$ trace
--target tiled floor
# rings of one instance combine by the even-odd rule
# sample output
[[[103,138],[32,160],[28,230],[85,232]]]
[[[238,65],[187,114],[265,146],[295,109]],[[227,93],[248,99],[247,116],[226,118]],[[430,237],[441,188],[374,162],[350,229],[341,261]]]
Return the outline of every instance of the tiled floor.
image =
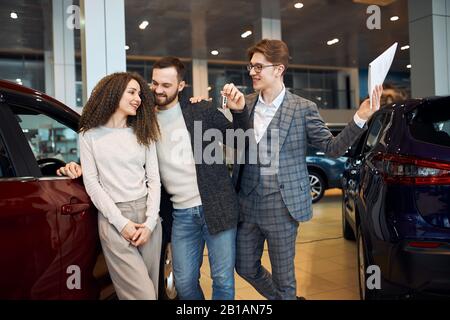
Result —
[[[337,188],[326,192],[325,197],[317,204],[313,205],[314,215],[312,220],[306,223],[300,224],[297,240],[295,261],[297,285],[297,294],[312,300],[359,300],[356,261],[356,246],[354,242],[342,239],[341,222],[341,192]],[[265,299],[245,281],[236,274],[236,299],[243,299],[250,300]],[[205,255],[201,273],[201,285],[207,299],[211,299],[212,283],[207,255]],[[262,260],[263,265],[270,270],[270,265],[267,251],[265,251]]]

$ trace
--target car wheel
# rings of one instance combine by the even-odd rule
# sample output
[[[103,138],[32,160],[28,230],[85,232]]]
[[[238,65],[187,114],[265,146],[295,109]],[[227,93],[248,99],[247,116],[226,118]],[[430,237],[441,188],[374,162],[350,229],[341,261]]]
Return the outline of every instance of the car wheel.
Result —
[[[314,203],[318,202],[323,196],[325,191],[325,186],[324,181],[320,174],[319,174],[315,172],[310,172],[309,175],[310,184],[312,201]]]
[[[367,258],[366,246],[362,232],[361,228],[359,225],[357,235],[357,254],[358,268],[359,282],[360,300],[372,300],[376,298],[373,290],[368,290],[367,285],[367,268],[370,264]]]
[[[347,219],[346,216],[345,200],[343,196],[342,201],[342,230],[344,239],[349,240],[355,240],[355,235],[353,229],[352,229],[350,224]]]
[[[164,300],[177,300],[177,292],[175,286],[174,274],[173,270],[172,249],[171,242],[163,241],[160,265],[159,293],[159,299]]]

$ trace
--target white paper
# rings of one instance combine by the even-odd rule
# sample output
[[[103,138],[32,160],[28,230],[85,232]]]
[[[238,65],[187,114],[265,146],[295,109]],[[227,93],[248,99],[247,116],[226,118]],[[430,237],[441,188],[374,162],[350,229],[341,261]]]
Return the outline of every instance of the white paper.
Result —
[[[370,100],[370,106],[372,110],[372,95],[373,91],[377,85],[382,85],[388,73],[393,61],[398,45],[398,43],[394,43],[393,45],[373,61],[369,64],[368,85]]]

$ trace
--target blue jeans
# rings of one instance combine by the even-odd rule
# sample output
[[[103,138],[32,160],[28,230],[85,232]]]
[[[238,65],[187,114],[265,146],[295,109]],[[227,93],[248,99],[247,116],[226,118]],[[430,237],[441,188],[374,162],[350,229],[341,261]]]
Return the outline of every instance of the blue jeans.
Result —
[[[185,300],[204,300],[204,295],[199,283],[200,275],[200,270],[203,260],[204,245],[206,241],[211,272],[211,277],[213,281],[213,289],[212,300],[233,300],[235,293],[234,272],[236,248],[236,228],[226,230],[214,235],[209,234],[204,218],[202,206],[185,209],[176,209],[173,213],[172,237],[173,259],[173,264],[176,288],[180,299]]]

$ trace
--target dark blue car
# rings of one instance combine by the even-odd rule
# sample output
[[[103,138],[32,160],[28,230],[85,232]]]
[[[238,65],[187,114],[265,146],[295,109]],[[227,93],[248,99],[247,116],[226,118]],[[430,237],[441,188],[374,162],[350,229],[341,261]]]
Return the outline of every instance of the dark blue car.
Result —
[[[361,299],[386,298],[450,297],[450,97],[406,101],[402,104],[394,104],[384,107],[372,117],[368,130],[351,150],[343,176],[343,234],[346,239],[357,239],[358,261]],[[377,266],[380,278],[377,285]]]
[[[335,188],[341,188],[341,180],[347,158],[346,156],[335,158],[326,157],[325,154],[319,150],[309,145],[308,146],[306,159],[310,182],[312,201],[314,203],[318,202],[323,197],[325,190]],[[340,124],[326,124],[330,129],[331,133],[335,136],[342,131],[346,124],[338,125]]]

